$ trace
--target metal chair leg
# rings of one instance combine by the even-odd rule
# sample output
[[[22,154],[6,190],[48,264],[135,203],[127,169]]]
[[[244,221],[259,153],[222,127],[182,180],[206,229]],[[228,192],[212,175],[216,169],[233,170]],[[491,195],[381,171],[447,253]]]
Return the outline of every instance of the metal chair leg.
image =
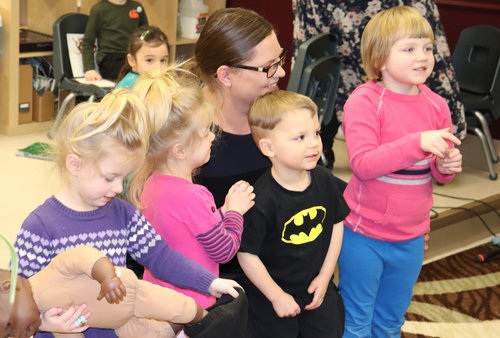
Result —
[[[497,163],[499,162],[499,158],[496,152],[490,132],[488,123],[486,119],[482,113],[478,111],[474,111],[474,115],[477,119],[480,122],[482,131],[485,137],[486,143],[488,147],[489,151],[491,155],[491,159],[493,163]]]
[[[486,161],[488,167],[489,173],[489,177],[492,181],[497,179],[497,173],[496,173],[493,165],[493,161],[491,156],[491,152],[489,148],[487,137],[486,138],[485,133],[481,129],[477,127],[473,127],[468,129],[477,135],[481,142]]]

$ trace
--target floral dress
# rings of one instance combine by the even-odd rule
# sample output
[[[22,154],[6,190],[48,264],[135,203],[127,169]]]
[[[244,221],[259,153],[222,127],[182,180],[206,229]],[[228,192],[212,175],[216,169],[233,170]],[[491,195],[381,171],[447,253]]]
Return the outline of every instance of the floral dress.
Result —
[[[343,107],[345,102],[352,91],[358,86],[363,83],[365,74],[361,66],[360,43],[363,30],[369,20],[377,13],[388,8],[401,5],[413,6],[429,21],[434,31],[435,39],[435,67],[426,84],[435,92],[443,97],[448,103],[452,115],[453,133],[462,140],[466,135],[466,125],[463,105],[461,101],[458,83],[451,62],[451,55],[437,7],[434,0],[394,0],[386,1],[374,0],[370,1],[350,0],[339,1],[335,0],[292,0],[294,16],[293,41],[294,56],[299,45],[309,38],[319,33],[326,32],[334,34],[338,42],[338,51],[341,57],[342,67],[335,109],[338,120],[342,122]]]

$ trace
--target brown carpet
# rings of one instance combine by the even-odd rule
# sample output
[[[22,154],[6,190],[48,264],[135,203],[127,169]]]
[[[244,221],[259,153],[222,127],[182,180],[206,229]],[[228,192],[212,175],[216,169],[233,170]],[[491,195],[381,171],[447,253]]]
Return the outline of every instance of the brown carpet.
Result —
[[[500,248],[488,244],[459,253],[428,264],[423,267],[414,291],[413,299],[407,314],[402,337],[406,338],[459,337],[454,331],[461,332],[471,329],[478,334],[464,333],[463,337],[500,337],[500,255],[495,256],[483,263],[476,262],[476,255],[488,253]]]

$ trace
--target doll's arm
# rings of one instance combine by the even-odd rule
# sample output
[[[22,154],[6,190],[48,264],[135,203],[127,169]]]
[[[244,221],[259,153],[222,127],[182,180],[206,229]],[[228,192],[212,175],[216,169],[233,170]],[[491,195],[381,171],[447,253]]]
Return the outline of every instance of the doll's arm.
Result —
[[[123,300],[126,294],[126,289],[122,282],[116,273],[115,267],[107,257],[103,257],[97,261],[96,261],[92,269],[92,277],[96,280],[101,284],[101,289],[99,294],[97,298],[99,300],[105,297],[108,303],[114,303],[118,304]]]

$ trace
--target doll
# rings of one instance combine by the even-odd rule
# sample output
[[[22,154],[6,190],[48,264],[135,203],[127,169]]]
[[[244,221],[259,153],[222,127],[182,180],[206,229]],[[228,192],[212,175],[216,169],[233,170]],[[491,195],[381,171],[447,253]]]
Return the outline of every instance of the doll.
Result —
[[[185,324],[198,322],[207,313],[193,299],[175,291],[155,285],[137,278],[131,270],[114,266],[103,252],[88,246],[79,246],[61,253],[46,267],[28,279],[18,276],[14,302],[10,303],[11,279],[11,271],[0,269],[0,337],[10,336],[23,338],[31,336],[38,328],[45,329],[41,319],[45,311],[54,307],[70,307],[76,304],[85,304],[92,315],[79,316],[77,320],[71,323],[74,327],[84,326],[114,329],[118,337],[175,337],[171,324]],[[64,334],[64,337],[83,337],[83,333]]]

